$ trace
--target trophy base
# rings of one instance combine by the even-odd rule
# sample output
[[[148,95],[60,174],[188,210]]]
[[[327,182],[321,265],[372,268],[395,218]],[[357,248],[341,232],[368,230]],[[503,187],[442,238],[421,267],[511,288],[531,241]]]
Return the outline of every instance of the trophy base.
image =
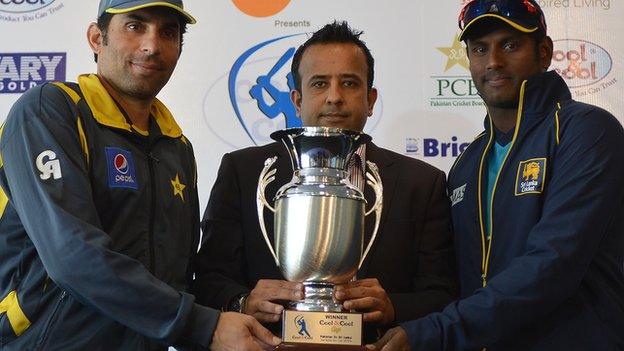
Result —
[[[319,312],[288,310],[284,310],[282,317],[282,338],[283,342],[277,349],[284,350],[362,350],[366,349],[362,345],[362,329],[363,321],[361,313],[335,312]]]
[[[288,351],[317,351],[315,350],[324,351],[338,351],[342,350],[349,351],[360,351],[369,350],[364,346],[337,345],[311,344],[304,344],[286,343],[282,343],[272,350],[279,351],[283,350]]]

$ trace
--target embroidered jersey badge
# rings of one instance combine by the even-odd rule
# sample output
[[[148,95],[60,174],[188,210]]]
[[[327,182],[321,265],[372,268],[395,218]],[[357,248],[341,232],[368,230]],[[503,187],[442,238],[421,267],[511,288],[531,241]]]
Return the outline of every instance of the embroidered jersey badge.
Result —
[[[110,188],[128,188],[137,190],[139,186],[136,176],[134,160],[131,152],[120,148],[112,147],[105,147],[108,172],[108,184]]]
[[[175,178],[171,180],[171,182],[173,189],[173,196],[179,196],[184,203],[184,192],[183,192],[186,187],[187,186],[181,183],[179,178],[179,174],[176,174]]]
[[[47,180],[51,178],[56,179],[62,178],[62,174],[60,162],[57,158],[57,156],[55,152],[51,150],[45,150],[38,155],[35,161],[37,168],[41,174],[40,175],[41,180]]]
[[[536,158],[523,161],[519,163],[516,180],[515,195],[518,196],[528,194],[537,194],[542,193],[543,189],[546,169],[546,158]]]
[[[467,184],[465,184],[461,186],[453,190],[453,191],[450,198],[452,206],[453,206],[463,200],[466,187]]]

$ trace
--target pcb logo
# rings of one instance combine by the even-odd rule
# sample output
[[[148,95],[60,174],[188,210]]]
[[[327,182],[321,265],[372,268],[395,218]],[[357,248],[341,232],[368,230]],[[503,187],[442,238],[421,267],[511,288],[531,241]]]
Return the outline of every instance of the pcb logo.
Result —
[[[528,194],[538,194],[543,192],[544,182],[546,167],[546,158],[537,158],[520,162],[518,167],[515,190],[515,195],[518,196]]]

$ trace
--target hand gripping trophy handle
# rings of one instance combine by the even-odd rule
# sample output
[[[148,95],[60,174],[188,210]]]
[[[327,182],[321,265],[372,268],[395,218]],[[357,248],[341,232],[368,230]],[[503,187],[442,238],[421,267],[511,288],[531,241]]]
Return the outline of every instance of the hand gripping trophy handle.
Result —
[[[277,157],[273,157],[265,160],[264,167],[260,174],[257,191],[257,212],[261,230],[266,243],[274,259],[277,266],[279,266],[279,261],[268,237],[264,219],[264,207],[266,207],[275,214],[275,210],[267,201],[265,195],[265,190],[269,183],[271,183],[275,178],[276,169],[270,170],[270,169],[277,159]]]
[[[357,269],[360,269],[372,246],[376,238],[378,231],[382,212],[383,200],[383,187],[377,164],[370,161],[366,161],[369,170],[366,174],[367,180],[367,184],[373,188],[375,195],[375,202],[370,210],[366,211],[365,216],[369,216],[374,210],[375,214],[375,224],[372,236],[363,254]]]

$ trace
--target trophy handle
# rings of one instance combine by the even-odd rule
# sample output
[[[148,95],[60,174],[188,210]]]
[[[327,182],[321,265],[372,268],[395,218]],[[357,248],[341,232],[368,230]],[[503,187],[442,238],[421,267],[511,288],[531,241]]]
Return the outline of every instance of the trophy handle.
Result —
[[[360,269],[372,246],[376,238],[378,231],[381,217],[383,200],[383,187],[378,167],[376,164],[370,161],[366,161],[369,171],[366,172],[367,182],[373,189],[376,197],[374,205],[365,214],[366,217],[373,212],[375,212],[375,224],[372,236],[365,250],[358,266],[358,270]]]
[[[279,266],[279,262],[274,250],[269,240],[264,220],[264,207],[267,207],[271,212],[275,213],[275,209],[267,202],[265,195],[265,190],[268,184],[272,182],[275,178],[276,169],[269,170],[275,162],[278,157],[272,157],[265,160],[264,167],[260,173],[257,191],[257,211],[260,228],[266,243],[277,265]]]

